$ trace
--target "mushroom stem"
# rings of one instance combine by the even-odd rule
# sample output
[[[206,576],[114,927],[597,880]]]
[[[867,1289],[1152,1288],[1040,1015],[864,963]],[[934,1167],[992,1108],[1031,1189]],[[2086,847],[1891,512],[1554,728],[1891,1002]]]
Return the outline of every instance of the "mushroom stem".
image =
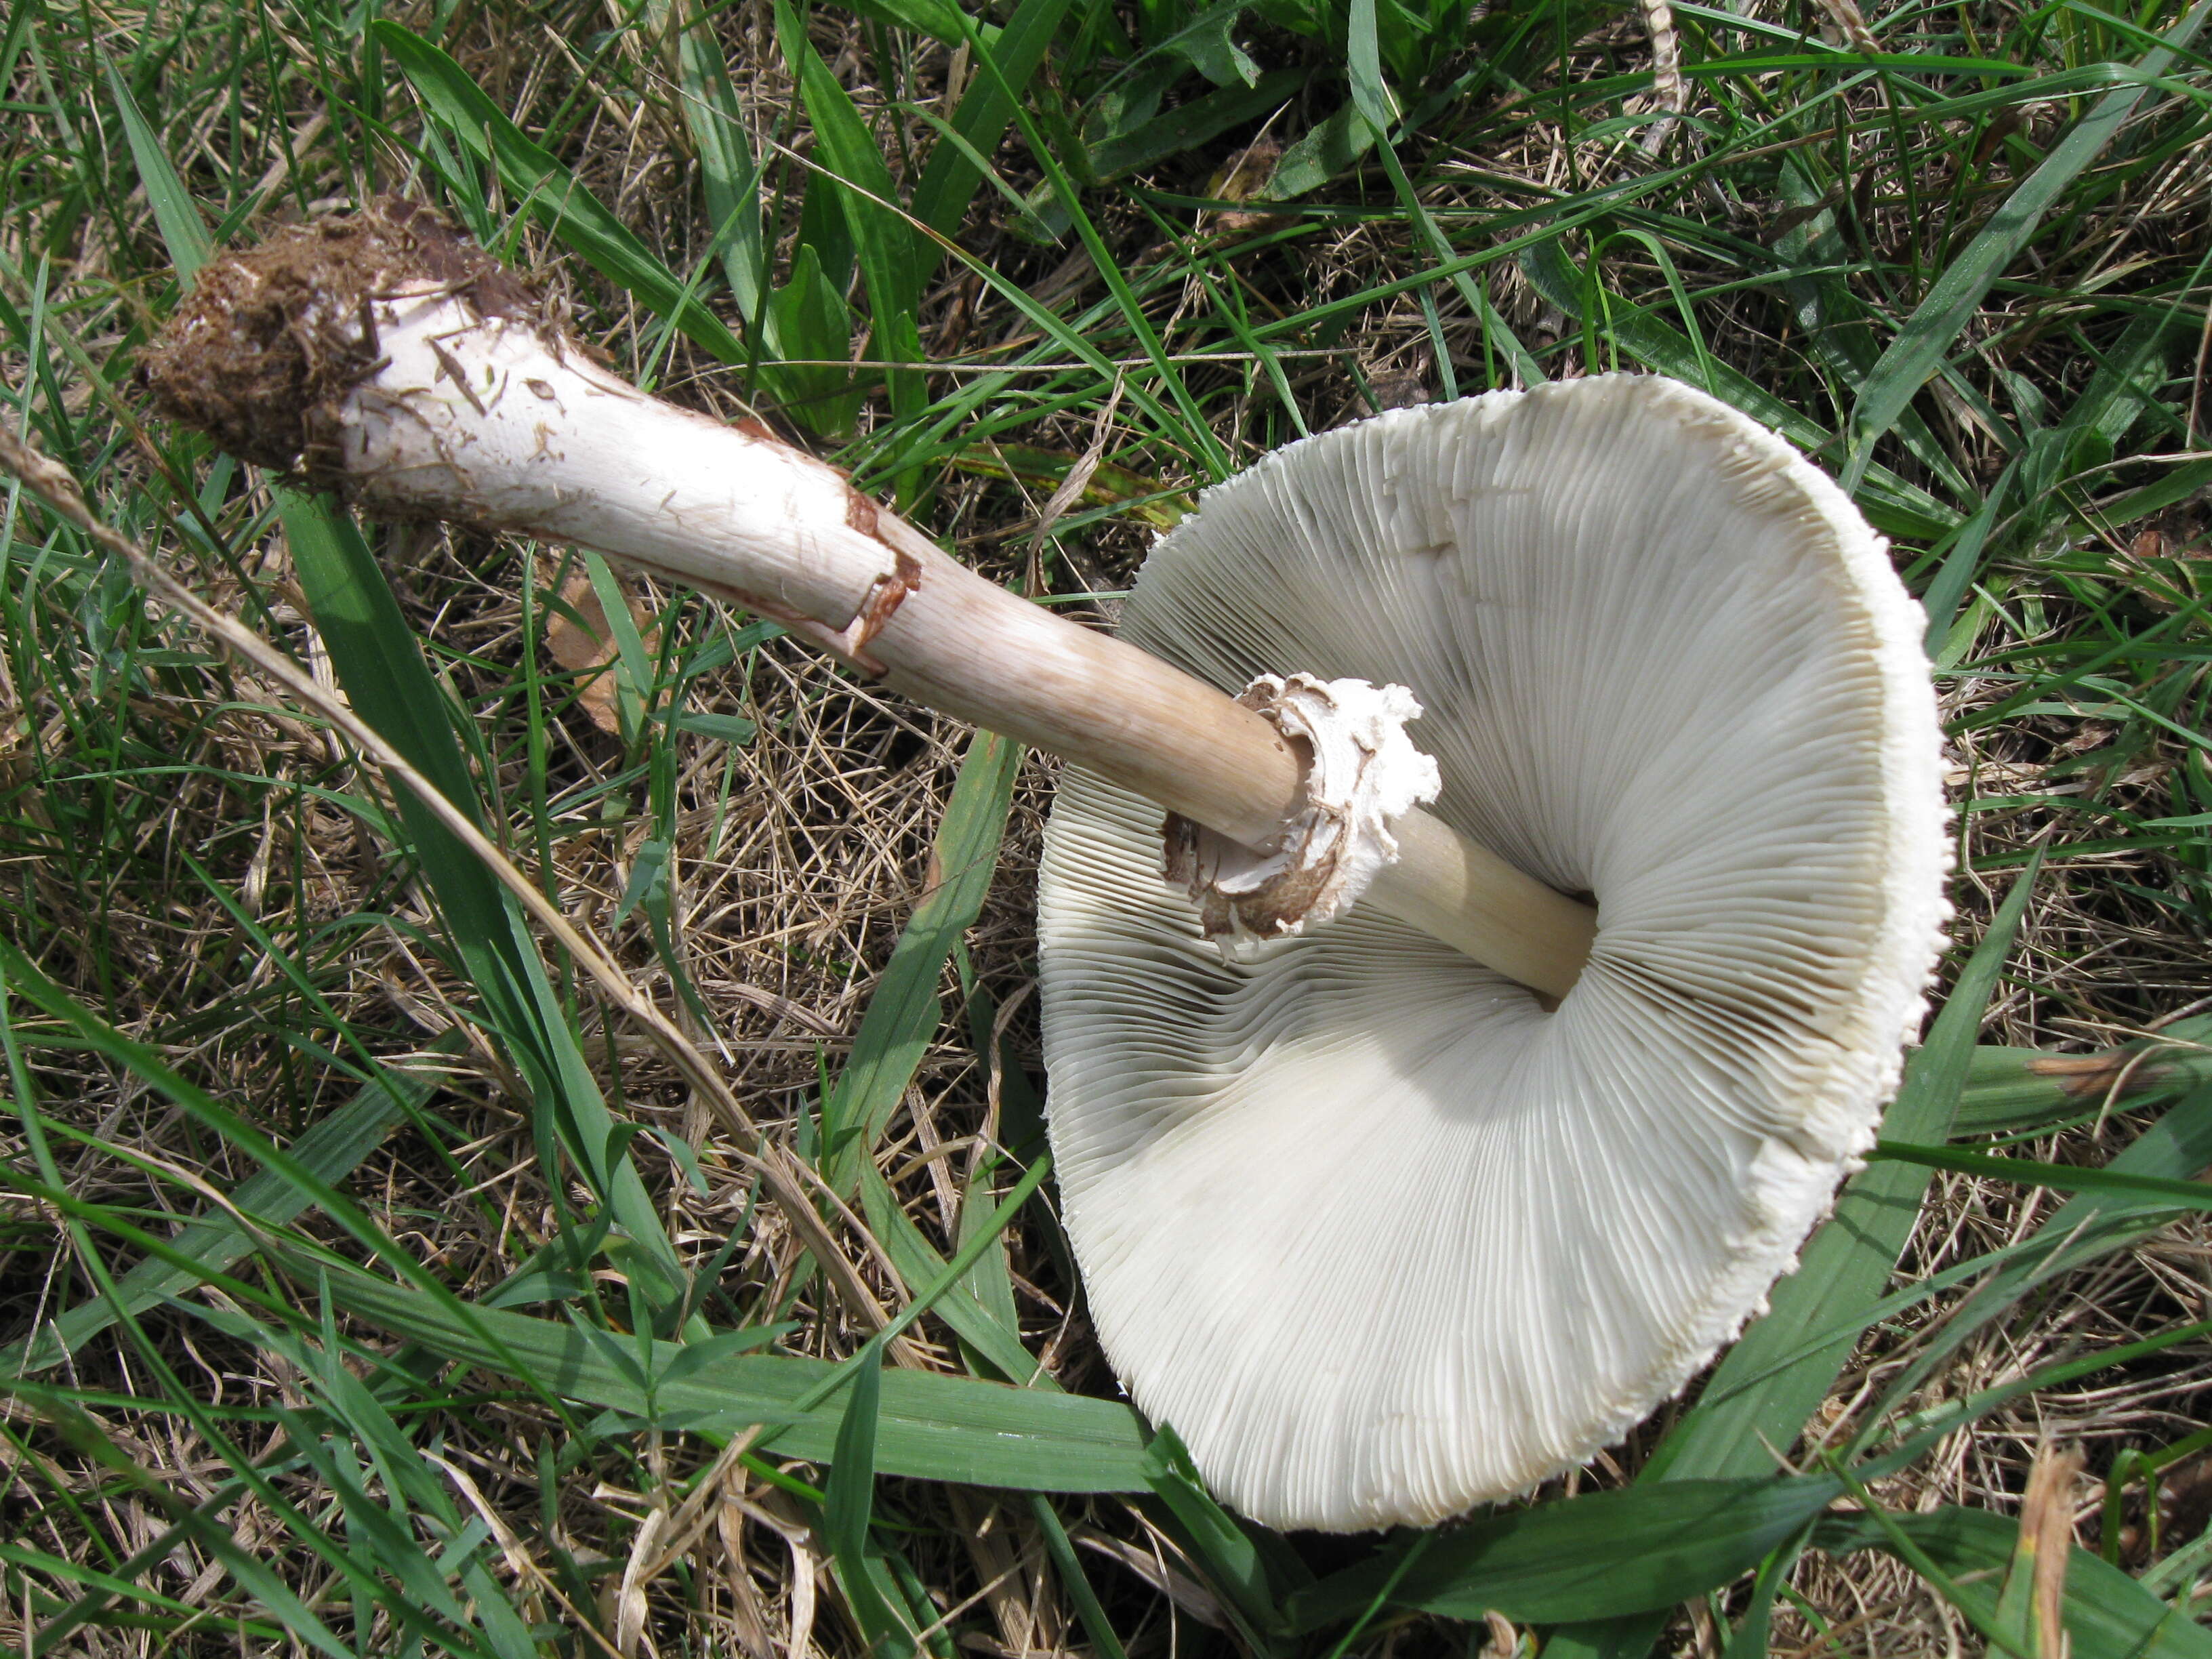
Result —
[[[842,473],[750,426],[731,427],[653,398],[598,365],[526,287],[422,210],[381,203],[355,216],[289,232],[210,267],[147,361],[149,378],[162,406],[249,459],[301,472],[380,514],[460,522],[587,546],[764,614],[913,700],[1079,763],[1233,841],[1267,852],[1304,805],[1304,761],[1261,714],[1161,659],[1026,602],[948,558],[925,536],[851,488]],[[1547,995],[1563,996],[1579,974],[1595,933],[1594,915],[1415,808],[1391,825],[1401,851],[1367,894],[1376,906]]]

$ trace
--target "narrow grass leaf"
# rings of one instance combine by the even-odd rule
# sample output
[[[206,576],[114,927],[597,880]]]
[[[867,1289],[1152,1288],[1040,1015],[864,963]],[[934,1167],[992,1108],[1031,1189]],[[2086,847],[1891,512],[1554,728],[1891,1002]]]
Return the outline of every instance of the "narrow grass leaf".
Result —
[[[435,1085],[431,1073],[394,1066],[339,1109],[304,1132],[289,1148],[291,1156],[327,1185],[339,1184],[397,1124],[427,1101]],[[0,1352],[0,1376],[31,1375],[59,1364],[95,1335],[114,1325],[119,1315],[105,1299],[87,1302],[70,1310],[30,1340]],[[212,1209],[181,1229],[173,1241],[176,1250],[219,1273],[254,1249],[253,1238],[228,1212]],[[230,1197],[235,1208],[264,1224],[283,1224],[313,1206],[313,1193],[273,1171],[262,1170],[240,1185]],[[185,1292],[199,1282],[191,1271],[157,1258],[137,1263],[117,1282],[124,1307],[133,1316]],[[448,1034],[433,1046],[436,1052],[458,1053],[462,1044],[457,1034]]]
[[[1028,1386],[1035,1377],[1042,1387],[1057,1387],[1019,1340],[1018,1330],[983,1304],[967,1284],[957,1284],[937,1301],[933,1310],[955,1333],[1011,1382]],[[884,1243],[896,1269],[910,1285],[931,1282],[947,1265],[906,1212],[871,1159],[863,1159],[860,1167],[864,1212],[872,1231]]]
[[[552,1112],[557,1137],[635,1245],[656,1304],[679,1299],[686,1278],[651,1195],[625,1151],[609,1157],[617,1130],[518,908],[496,877],[403,787],[394,793],[424,874],[487,1012],[542,1108]],[[349,516],[316,499],[279,490],[278,505],[304,592],[341,684],[356,714],[394,744],[450,801],[482,821],[477,791],[454,729],[449,697],[431,672],[388,585]]]
[[[1089,151],[1088,164],[1095,179],[1103,183],[1146,169],[1210,143],[1229,130],[1268,115],[1297,95],[1311,77],[1305,70],[1269,70],[1251,86],[1232,85],[1215,89],[1162,114],[1135,131],[1097,144]],[[1042,223],[1056,233],[1065,227],[1065,216],[1042,207],[1038,216]]]
[[[994,45],[978,40],[974,49],[991,67],[974,77],[951,118],[951,130],[963,142],[935,145],[913,191],[912,207],[916,218],[942,237],[956,235],[984,175],[976,161],[994,156],[1012,120],[1016,101],[1027,91],[1067,9],[1069,0],[1021,0]],[[917,296],[942,256],[937,243],[921,243],[910,287]]]
[[[1667,322],[1622,297],[1605,295],[1607,332],[1626,351],[1650,368],[1686,381],[1696,381],[1710,369],[1711,389],[1716,396],[1816,455],[1835,443],[1834,436],[1796,408],[1724,363],[1705,363],[1689,341]],[[1925,491],[1880,467],[1868,469],[1859,505],[1878,528],[1917,540],[1936,540],[1958,523],[1962,515]],[[1592,288],[1555,238],[1522,250],[1521,266],[1536,290],[1572,319],[1583,320]]]
[[[823,1105],[824,1172],[838,1193],[850,1193],[858,1187],[860,1166],[895,1114],[942,1018],[937,986],[952,948],[979,914],[993,877],[1023,753],[1021,744],[980,729],[972,737],[933,844],[939,884],[916,907],[869,1002],[847,1066]]]
[[[370,32],[402,70],[427,108],[463,148],[497,167],[502,182],[564,245],[610,281],[676,326],[702,349],[727,364],[743,364],[747,355],[734,334],[700,301],[692,288],[669,269],[547,150],[529,137],[454,60],[436,46],[386,18],[372,22]]]
[[[1855,408],[1852,427],[1853,448],[1842,483],[1852,493],[1868,471],[1874,442],[1889,429],[1921,388],[1941,368],[1990,289],[2029,242],[2044,216],[2085,169],[2095,162],[2137,111],[2150,88],[2139,83],[2108,91],[2012,192],[1962,254],[1949,262],[1868,376]],[[2212,13],[2212,0],[2199,0],[2164,34],[2165,44],[2145,54],[2134,67],[2143,76],[2159,76],[2173,62],[2177,49],[2189,46]]]
[[[898,1617],[878,1581],[881,1560],[874,1556],[870,1539],[875,1473],[875,1450],[883,1370],[878,1363],[860,1365],[851,1384],[836,1437],[832,1468],[825,1489],[822,1533],[836,1567],[839,1580],[871,1653],[893,1659],[913,1651],[913,1634]]]
[[[969,23],[955,0],[854,0],[850,9],[872,21],[933,38],[947,46],[958,47],[978,27]],[[995,26],[980,25],[987,38],[994,38],[997,33]]]
[[[1955,1149],[1885,1140],[1879,1141],[1870,1157],[1936,1170],[1954,1171],[2068,1192],[2117,1194],[2152,1200],[2163,1198],[2179,1209],[2212,1209],[2212,1184],[2196,1181],[2161,1179],[2100,1168],[2061,1165],[2009,1156],[1994,1156]]]
[[[1127,1659],[1126,1650],[1104,1610],[1063,1526],[1048,1500],[1041,1493],[1030,1498],[1030,1512],[1045,1541],[1055,1570],[1100,1659]]]
[[[2008,464],[1973,514],[1957,529],[1935,577],[1921,597],[1928,621],[1923,647],[1932,659],[1937,657],[1951,631],[1960,605],[1979,569],[1987,538],[2014,477],[2014,465]]]
[[[2113,526],[2127,526],[2196,496],[2212,484],[2212,459],[2197,459],[2176,465],[2160,480],[2128,493],[2099,515]]]
[[[1250,1645],[1262,1652],[1289,1650],[1296,1627],[1286,1604],[1287,1597],[1311,1589],[1311,1575],[1274,1535],[1244,1527],[1212,1497],[1172,1426],[1160,1425],[1148,1452],[1149,1485],[1170,1532],[1206,1577]]]
[[[709,15],[697,15],[686,27],[675,0],[653,0],[652,10],[656,28],[676,31],[678,82],[684,121],[700,162],[703,197],[724,274],[738,311],[750,326],[762,317],[769,263],[759,191],[762,172],[753,155],[738,95]]]
[[[1388,143],[1392,131],[1402,114],[1402,107],[1383,74],[1378,42],[1376,0],[1350,0],[1347,19],[1346,68],[1353,102],[1379,142]]]
[[[985,1247],[964,1287],[995,1326],[1012,1335],[1019,1346],[1019,1319],[1007,1249],[1000,1244]],[[957,1243],[963,1246],[970,1242],[991,1209],[994,1178],[1001,1164],[991,1158],[973,1171],[963,1186],[957,1228]],[[1001,1085],[1002,1109],[999,1132],[1003,1144],[1012,1145],[1018,1130],[1010,1125],[1016,1111],[1003,1103],[1003,1097],[1018,1093],[1022,1084]],[[1008,1379],[1030,1385],[1057,1388],[1059,1383],[1034,1360],[1028,1370]],[[1020,1072],[1018,1060],[1005,1056],[1003,1047],[998,1058],[1004,1075]],[[979,1047],[987,1056],[990,1054],[988,1026]]]
[[[889,167],[852,99],[812,46],[796,11],[783,0],[776,4],[777,33],[813,125],[818,161],[828,172],[813,187],[834,190],[857,252],[873,319],[872,356],[892,362],[919,362],[922,356],[916,317],[920,285],[915,276],[928,256],[894,204],[899,198]],[[921,377],[893,368],[886,376],[893,405],[902,415],[918,413],[927,401]]]

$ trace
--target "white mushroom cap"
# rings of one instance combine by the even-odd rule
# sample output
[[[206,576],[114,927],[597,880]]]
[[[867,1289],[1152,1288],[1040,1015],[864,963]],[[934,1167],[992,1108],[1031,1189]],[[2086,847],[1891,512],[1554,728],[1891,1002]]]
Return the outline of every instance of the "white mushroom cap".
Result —
[[[1600,930],[1587,970],[1558,1008],[1370,908],[1226,960],[1162,875],[1159,809],[1073,768],[1061,784],[1047,842],[1040,904],[1051,1129],[1066,1215],[1100,1339],[1139,1408],[1176,1430],[1224,1498],[1269,1525],[1348,1530],[1435,1521],[1528,1487],[1620,1438],[1740,1330],[1870,1142],[1940,946],[1948,858],[1936,720],[1915,605],[1847,498],[1786,443],[1705,394],[1656,377],[1607,376],[1389,414],[1290,447],[1218,489],[1156,550],[1125,612],[1123,635],[1226,690],[1291,672],[1407,685],[1426,711],[1411,735],[1442,764],[1438,817],[1559,889],[1595,895]]]

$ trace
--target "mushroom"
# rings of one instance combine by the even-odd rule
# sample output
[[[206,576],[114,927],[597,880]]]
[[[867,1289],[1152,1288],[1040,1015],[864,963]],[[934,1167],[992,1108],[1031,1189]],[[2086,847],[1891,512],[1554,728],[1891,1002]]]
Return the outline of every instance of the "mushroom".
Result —
[[[210,264],[146,363],[157,400],[244,457],[342,489],[376,513],[458,520],[589,545],[760,611],[917,700],[1068,758],[1041,893],[1052,1129],[1069,1224],[1106,1348],[1140,1407],[1176,1426],[1224,1498],[1273,1524],[1351,1528],[1431,1520],[1528,1486],[1618,1437],[1741,1325],[1869,1141],[1937,946],[1945,855],[1935,723],[1913,605],[1843,495],[1784,443],[1705,396],[1653,378],[1610,377],[1389,416],[1293,447],[1219,488],[1153,555],[1116,641],[1072,624],[978,578],[822,465],[753,427],[728,427],[649,398],[597,363],[533,293],[425,210],[385,202]]]
[[[1948,854],[1937,724],[1917,606],[1842,491],[1787,444],[1710,397],[1662,378],[1610,375],[1391,413],[1289,447],[1217,488],[1153,551],[1121,616],[1121,636],[1224,689],[1290,670],[1401,684],[1426,710],[1417,729],[1443,770],[1438,817],[1559,890],[1594,894],[1601,923],[1587,968],[1555,1011],[1496,973],[1371,909],[1223,958],[1188,899],[1158,881],[1158,812],[1080,767],[1062,775],[1047,837],[1038,902],[1051,1132],[1067,1229],[1100,1340],[1139,1407],[1175,1427],[1224,1499],[1269,1525],[1346,1530],[1437,1521],[1577,1466],[1644,1418],[1741,1328],[1871,1141],[1942,941]]]

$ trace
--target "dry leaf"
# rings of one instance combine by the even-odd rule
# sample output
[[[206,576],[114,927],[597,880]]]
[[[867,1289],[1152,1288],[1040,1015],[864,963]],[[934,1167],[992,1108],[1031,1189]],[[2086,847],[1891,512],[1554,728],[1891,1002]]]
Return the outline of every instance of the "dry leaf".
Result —
[[[617,680],[611,670],[619,653],[598,592],[587,573],[578,570],[563,584],[560,597],[565,610],[549,607],[545,641],[549,653],[561,668],[580,675],[580,702],[594,726],[610,734],[620,735]],[[629,583],[618,578],[633,621],[649,653],[657,647],[657,630],[647,631],[646,617]]]

